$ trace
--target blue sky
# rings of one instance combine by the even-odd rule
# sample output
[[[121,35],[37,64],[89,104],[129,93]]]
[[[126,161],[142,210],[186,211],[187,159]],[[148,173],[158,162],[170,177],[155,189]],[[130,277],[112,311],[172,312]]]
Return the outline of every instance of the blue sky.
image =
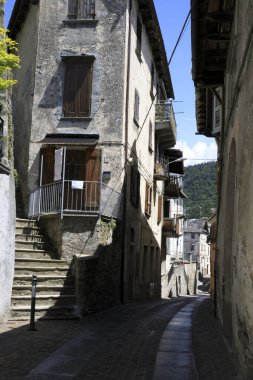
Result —
[[[190,160],[185,161],[185,165],[191,165],[200,163],[202,158],[210,159],[211,158],[216,158],[216,145],[214,139],[208,139],[204,137],[195,135],[196,130],[195,111],[195,99],[193,83],[191,77],[191,67],[190,22],[180,42],[172,60],[170,67],[175,96],[174,108],[176,113],[177,127],[177,146],[184,151],[184,156]],[[163,36],[168,59],[169,60],[177,40],[190,8],[190,0],[154,0]],[[5,17],[7,24],[9,19],[15,0],[6,0]]]

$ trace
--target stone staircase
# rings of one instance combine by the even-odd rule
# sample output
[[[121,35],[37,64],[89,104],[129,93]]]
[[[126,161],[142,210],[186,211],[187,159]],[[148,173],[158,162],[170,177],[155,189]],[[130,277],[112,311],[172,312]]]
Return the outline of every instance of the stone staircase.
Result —
[[[70,273],[69,267],[65,261],[54,258],[47,245],[47,240],[36,222],[31,220],[18,218],[16,220],[16,239],[15,262],[15,269],[13,286],[12,291],[12,312],[11,319],[16,320],[26,320],[30,318],[31,300],[31,282],[33,274],[37,276],[36,301],[36,310],[35,315],[36,319],[42,318],[45,319],[64,319],[75,318],[74,314],[75,296],[74,280]]]

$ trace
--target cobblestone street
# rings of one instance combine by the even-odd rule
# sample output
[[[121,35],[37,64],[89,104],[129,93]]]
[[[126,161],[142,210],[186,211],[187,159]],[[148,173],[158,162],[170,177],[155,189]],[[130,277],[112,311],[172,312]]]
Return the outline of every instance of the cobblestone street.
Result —
[[[117,307],[98,314],[86,317],[81,321],[77,320],[67,321],[38,321],[36,325],[38,331],[29,331],[27,323],[21,322],[11,322],[0,326],[0,378],[4,380],[33,379],[79,379],[112,380],[116,379],[171,380],[191,379],[234,380],[239,378],[233,364],[233,359],[228,352],[219,332],[216,323],[210,311],[209,298],[203,297],[182,297],[171,300],[155,300]],[[191,322],[193,315],[193,329]]]

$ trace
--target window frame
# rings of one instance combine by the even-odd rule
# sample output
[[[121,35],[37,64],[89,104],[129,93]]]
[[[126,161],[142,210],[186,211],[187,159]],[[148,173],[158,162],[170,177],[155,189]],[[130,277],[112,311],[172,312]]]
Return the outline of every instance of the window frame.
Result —
[[[146,181],[145,204],[145,214],[148,219],[151,215],[152,209],[152,186]]]
[[[94,20],[95,18],[95,4],[95,0],[68,0],[68,9],[67,20],[75,21],[82,20]]]
[[[92,94],[93,70],[93,66],[95,57],[91,56],[90,57],[72,56],[67,57],[63,57],[64,71],[63,101],[63,107],[62,111],[63,115],[63,119],[75,119],[90,118],[91,114]]]

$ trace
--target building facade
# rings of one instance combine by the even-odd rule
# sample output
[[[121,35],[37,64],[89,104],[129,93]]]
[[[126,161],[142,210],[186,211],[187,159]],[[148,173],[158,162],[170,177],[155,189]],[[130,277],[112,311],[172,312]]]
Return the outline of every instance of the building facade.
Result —
[[[14,271],[15,243],[15,187],[13,165],[13,137],[12,122],[10,102],[8,91],[3,91],[0,95],[0,227],[0,286],[1,290],[0,305],[0,323],[5,322],[8,318],[10,313],[11,293]],[[0,3],[0,26],[4,28],[4,5]]]
[[[208,137],[215,137],[218,147],[218,191],[217,232],[215,260],[215,286],[214,290],[217,316],[225,336],[241,367],[243,377],[248,380],[253,378],[253,349],[252,342],[253,338],[252,257],[252,202],[250,196],[252,185],[252,130],[251,126],[253,114],[252,103],[253,98],[252,83],[252,21],[253,11],[251,2],[229,1],[224,2],[200,1],[192,1],[192,30],[193,78],[196,89],[196,111],[198,132]]]
[[[65,259],[76,279],[77,302],[82,314],[110,306],[120,302],[161,296],[161,241],[162,235],[164,183],[170,177],[166,169],[176,138],[176,126],[171,100],[174,96],[166,55],[154,5],[152,0],[114,1],[69,0],[49,2],[45,0],[35,1],[22,0],[16,2],[9,26],[12,36],[18,43],[22,66],[16,73],[18,84],[13,91],[13,104],[16,162],[27,216],[39,219],[60,258]]]

